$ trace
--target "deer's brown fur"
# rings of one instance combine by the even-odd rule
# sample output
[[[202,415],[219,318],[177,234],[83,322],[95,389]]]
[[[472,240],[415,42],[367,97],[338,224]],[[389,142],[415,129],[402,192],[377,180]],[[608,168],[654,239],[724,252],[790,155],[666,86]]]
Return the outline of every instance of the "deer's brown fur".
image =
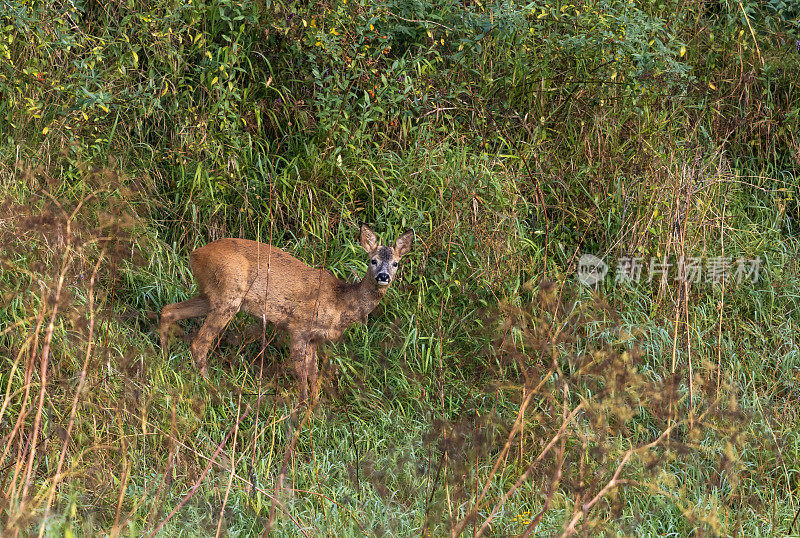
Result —
[[[317,394],[317,347],[324,342],[338,340],[348,326],[356,322],[364,322],[380,301],[394,277],[399,259],[410,251],[414,237],[412,230],[402,234],[393,247],[379,246],[376,234],[366,226],[361,227],[360,241],[370,258],[367,273],[361,282],[349,283],[339,279],[325,269],[313,268],[275,246],[244,239],[220,239],[196,250],[190,254],[191,268],[198,285],[199,294],[195,298],[165,306],[161,313],[160,332],[162,349],[166,352],[170,330],[178,320],[206,315],[206,320],[191,344],[192,357],[203,376],[207,375],[207,356],[216,339],[237,312],[244,311],[260,319],[264,317],[278,328],[289,333],[291,356],[300,385],[300,399],[305,402],[310,384],[313,400]]]

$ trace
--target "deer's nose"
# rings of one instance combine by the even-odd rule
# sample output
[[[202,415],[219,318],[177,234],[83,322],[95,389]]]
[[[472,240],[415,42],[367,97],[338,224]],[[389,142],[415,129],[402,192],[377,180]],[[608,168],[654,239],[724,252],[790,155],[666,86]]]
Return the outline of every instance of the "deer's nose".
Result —
[[[388,273],[382,272],[376,276],[376,281],[381,284],[388,284],[390,281],[390,277]]]

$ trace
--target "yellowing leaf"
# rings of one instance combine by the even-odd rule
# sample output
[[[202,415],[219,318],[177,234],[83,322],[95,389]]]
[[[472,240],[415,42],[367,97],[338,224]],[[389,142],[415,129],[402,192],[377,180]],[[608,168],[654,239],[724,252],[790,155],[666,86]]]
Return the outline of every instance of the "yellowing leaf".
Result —
[[[212,87],[218,80],[218,77],[214,77],[211,82]]]
[[[45,127],[42,131],[42,134],[45,135],[49,132],[49,127]]]
[[[711,82],[708,82],[709,86],[712,90],[716,90],[717,89],[715,85]]]
[[[680,49],[680,57],[684,57],[686,53],[686,49],[685,45],[682,45]]]

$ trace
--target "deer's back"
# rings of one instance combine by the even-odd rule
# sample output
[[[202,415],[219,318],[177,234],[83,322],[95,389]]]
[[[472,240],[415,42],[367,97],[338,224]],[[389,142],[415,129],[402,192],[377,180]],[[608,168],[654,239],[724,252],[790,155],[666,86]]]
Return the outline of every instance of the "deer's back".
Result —
[[[257,317],[266,314],[267,319],[282,328],[291,330],[295,327],[309,324],[314,316],[315,305],[319,303],[328,304],[335,299],[335,292],[342,283],[327,270],[311,267],[279,248],[250,240],[229,238],[215,241],[194,251],[190,256],[190,263],[201,294],[208,298],[213,306],[241,301],[241,309]]]

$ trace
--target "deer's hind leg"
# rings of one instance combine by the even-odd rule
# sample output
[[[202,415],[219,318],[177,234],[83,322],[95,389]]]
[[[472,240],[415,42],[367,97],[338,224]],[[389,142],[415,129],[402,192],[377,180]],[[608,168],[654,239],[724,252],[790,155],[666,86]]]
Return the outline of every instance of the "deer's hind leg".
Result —
[[[209,300],[202,296],[198,296],[188,300],[164,306],[161,311],[159,331],[160,335],[160,345],[162,350],[166,355],[169,337],[175,323],[180,320],[202,316],[208,313],[210,306]]]
[[[200,372],[203,377],[207,377],[207,365],[206,358],[213,345],[215,340],[240,309],[242,302],[241,299],[234,302],[227,302],[223,304],[216,304],[212,303],[209,308],[209,311],[204,323],[193,340],[191,346],[191,350],[193,359]]]

